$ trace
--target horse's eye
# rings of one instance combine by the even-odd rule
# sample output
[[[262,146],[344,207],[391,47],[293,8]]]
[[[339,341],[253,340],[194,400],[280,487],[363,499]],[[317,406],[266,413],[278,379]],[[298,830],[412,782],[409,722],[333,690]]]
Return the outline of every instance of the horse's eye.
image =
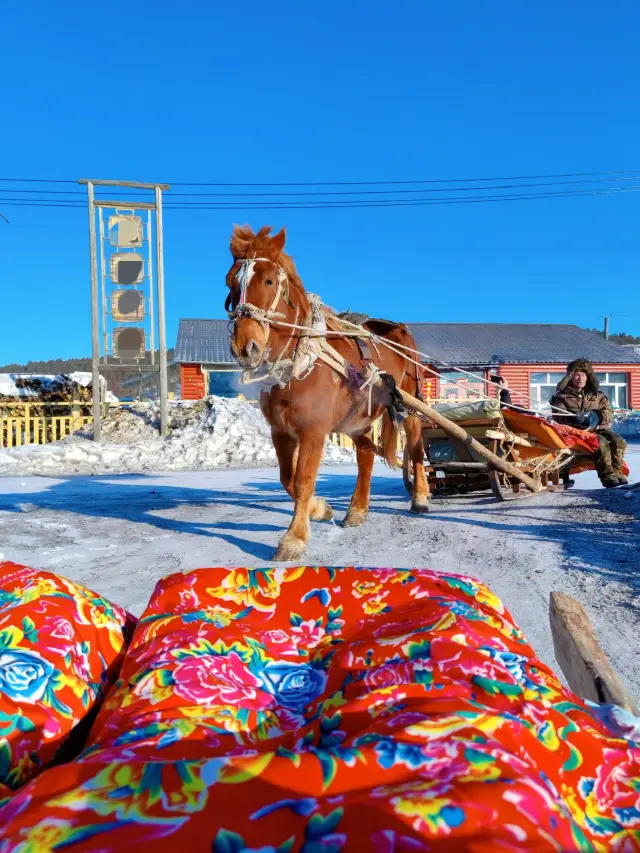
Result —
[[[267,286],[271,286],[273,285],[273,281],[271,279],[268,279],[264,281]]]

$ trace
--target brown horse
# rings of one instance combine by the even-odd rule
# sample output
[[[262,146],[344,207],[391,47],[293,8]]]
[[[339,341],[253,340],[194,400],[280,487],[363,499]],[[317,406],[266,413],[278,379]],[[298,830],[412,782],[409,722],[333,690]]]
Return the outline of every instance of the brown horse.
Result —
[[[415,364],[384,346],[378,345],[341,334],[349,326],[305,290],[291,257],[284,252],[285,229],[271,237],[271,228],[264,227],[255,233],[248,227],[235,227],[229,244],[234,261],[225,279],[230,291],[225,304],[233,323],[231,350],[246,374],[264,373],[265,378],[260,396],[260,407],[271,428],[274,446],[279,460],[281,484],[296,503],[292,521],[273,558],[278,561],[297,561],[310,538],[309,520],[331,520],[333,512],[327,502],[314,494],[317,474],[327,436],[332,432],[346,433],[355,442],[358,468],[357,482],[343,525],[356,527],[365,521],[369,508],[371,479],[376,447],[372,440],[372,423],[382,415],[382,450],[386,463],[397,468],[397,433],[389,408],[393,401],[393,382],[366,382],[364,377],[381,378],[370,364],[392,377],[398,388],[419,395],[421,371]],[[415,469],[412,512],[420,513],[428,511],[430,495],[425,473],[421,421],[412,414],[403,420],[409,455]],[[404,325],[368,319],[363,328],[392,344],[416,349],[414,338]],[[333,367],[322,357],[312,356],[321,336],[328,341],[338,359]],[[304,329],[321,329],[310,337]]]

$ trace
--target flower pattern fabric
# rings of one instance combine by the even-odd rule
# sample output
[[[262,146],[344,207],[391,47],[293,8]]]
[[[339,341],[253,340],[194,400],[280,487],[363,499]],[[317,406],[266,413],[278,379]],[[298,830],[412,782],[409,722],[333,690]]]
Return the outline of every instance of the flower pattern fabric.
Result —
[[[133,619],[124,611],[82,586],[48,572],[4,562],[0,564],[0,802],[59,755],[61,747],[70,748],[69,738],[78,733],[77,727],[97,706],[107,687],[115,679],[124,655],[126,640],[133,630]]]
[[[70,765],[40,774],[0,809],[0,853],[163,850],[196,853],[373,851],[628,851],[640,849],[640,746],[619,736],[584,702],[571,693],[535,655],[502,603],[483,585],[470,578],[422,570],[299,568],[203,569],[161,580],[135,632],[118,680],[101,707],[84,752]]]

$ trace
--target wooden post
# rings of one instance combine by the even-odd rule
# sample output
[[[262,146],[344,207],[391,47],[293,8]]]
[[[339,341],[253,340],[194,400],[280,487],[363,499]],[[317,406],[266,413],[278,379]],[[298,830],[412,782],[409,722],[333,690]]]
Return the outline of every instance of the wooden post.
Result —
[[[638,715],[638,710],[627,693],[598,642],[594,629],[582,604],[567,594],[560,592],[550,592],[549,615],[556,659],[572,690],[580,697],[602,704],[614,704],[634,714]]]
[[[460,426],[426,404],[402,390],[398,389],[404,403],[427,417],[434,422],[452,438],[461,441],[478,455],[487,460],[491,466],[524,484],[530,492],[538,492],[542,490],[542,485],[537,481],[526,474],[522,470],[495,454],[485,446],[471,436]]]
[[[92,387],[93,409],[93,441],[100,441],[101,435],[101,396],[99,363],[100,357],[99,324],[99,302],[97,268],[97,255],[94,198],[94,188],[92,182],[87,182],[89,218],[91,292],[92,314]]]
[[[169,431],[168,426],[168,388],[165,313],[164,288],[162,196],[161,188],[158,184],[155,188],[156,208],[156,269],[158,302],[157,306],[158,316],[159,361],[160,375],[160,406],[161,436],[167,436]]]

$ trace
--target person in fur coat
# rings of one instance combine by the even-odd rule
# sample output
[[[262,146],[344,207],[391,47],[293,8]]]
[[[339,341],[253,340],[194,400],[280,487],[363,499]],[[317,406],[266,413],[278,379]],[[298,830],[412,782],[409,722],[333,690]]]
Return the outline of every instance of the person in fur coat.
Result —
[[[627,480],[622,471],[626,441],[610,428],[613,420],[613,414],[608,398],[601,391],[591,362],[583,358],[579,358],[568,364],[566,376],[558,383],[555,393],[550,402],[554,408],[552,416],[560,422],[582,429],[589,429],[596,433],[599,443],[599,449],[595,454],[594,461],[601,483],[608,488],[626,484]],[[565,417],[558,409],[567,412]]]

